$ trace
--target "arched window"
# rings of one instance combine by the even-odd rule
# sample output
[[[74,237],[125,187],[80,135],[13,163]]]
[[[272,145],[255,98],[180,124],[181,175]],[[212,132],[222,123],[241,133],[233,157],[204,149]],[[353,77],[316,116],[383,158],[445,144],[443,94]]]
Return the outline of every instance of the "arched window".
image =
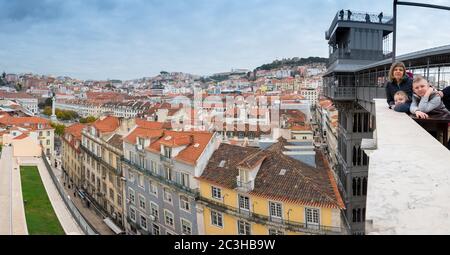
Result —
[[[362,191],[362,195],[365,196],[367,195],[367,179],[368,178],[364,177],[362,183],[363,190]]]
[[[365,113],[364,116],[364,132],[369,132],[369,121],[370,115],[369,113]]]
[[[353,132],[357,132],[357,123],[358,125],[357,120],[357,113],[354,113],[353,116]]]
[[[352,221],[355,222],[356,222],[357,219],[356,214],[356,209],[353,209],[352,212]]]
[[[366,166],[368,165],[368,159],[369,161],[368,157],[364,151],[363,152],[363,165]]]
[[[357,183],[356,178],[353,178],[352,180],[352,184],[353,196],[356,196],[357,190],[356,192],[357,188]]]
[[[361,178],[357,178],[357,196],[360,196],[361,194]]]
[[[357,216],[356,217],[357,219],[356,220],[357,222],[361,222],[361,210],[359,207],[356,211]]]
[[[362,210],[362,220],[364,223],[365,220],[365,216],[366,210],[364,207]]]
[[[358,160],[357,165],[360,166],[361,166],[362,162],[362,157],[361,153],[362,155],[362,149],[361,151],[360,147],[358,147],[357,152],[358,152],[357,157],[357,162]]]
[[[363,132],[363,113],[358,113],[358,132]]]
[[[355,146],[353,148],[352,158],[353,166],[356,166],[357,164],[357,150]]]

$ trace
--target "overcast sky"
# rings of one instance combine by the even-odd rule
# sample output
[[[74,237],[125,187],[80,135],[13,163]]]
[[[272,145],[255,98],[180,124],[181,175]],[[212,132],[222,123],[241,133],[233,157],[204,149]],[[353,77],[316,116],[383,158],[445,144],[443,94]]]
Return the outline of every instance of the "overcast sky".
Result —
[[[253,69],[262,64],[283,58],[316,56],[328,57],[328,47],[324,35],[337,11],[341,9],[377,13],[383,11],[385,15],[392,15],[392,0],[371,1],[367,0],[276,0],[88,0],[0,0],[0,72],[16,73],[29,72],[42,74],[65,75],[81,79],[131,79],[157,75],[161,70],[183,72],[204,75],[240,68]],[[450,12],[413,7],[399,6],[398,45],[397,50],[400,54],[443,45],[450,44]],[[421,1],[450,6],[450,0]]]

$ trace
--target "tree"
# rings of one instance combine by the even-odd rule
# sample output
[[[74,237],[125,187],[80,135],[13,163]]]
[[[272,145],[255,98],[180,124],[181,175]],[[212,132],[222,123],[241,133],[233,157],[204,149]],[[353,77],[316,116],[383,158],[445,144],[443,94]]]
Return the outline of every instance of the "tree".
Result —
[[[84,123],[83,124],[87,123],[91,123],[97,120],[98,119],[93,116],[89,116],[85,118],[80,118],[80,123]]]
[[[44,109],[43,114],[49,116],[52,114],[52,108],[50,106],[46,106]]]
[[[17,91],[21,91],[22,89],[22,84],[21,83],[17,83],[15,87]]]
[[[65,125],[61,124],[53,123],[52,121],[51,125],[55,130],[55,134],[59,136],[63,136],[65,132]]]
[[[5,79],[6,79],[6,73],[4,71],[2,74],[2,78]]]

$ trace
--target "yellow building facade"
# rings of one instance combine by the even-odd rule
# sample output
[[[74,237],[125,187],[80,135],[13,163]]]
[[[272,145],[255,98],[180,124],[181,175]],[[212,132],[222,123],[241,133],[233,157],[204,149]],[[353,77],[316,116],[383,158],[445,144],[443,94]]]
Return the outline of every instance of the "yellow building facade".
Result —
[[[328,170],[323,169],[323,177],[329,178],[323,183],[302,183],[301,177],[297,183],[295,174],[301,174],[299,167],[307,167],[301,163],[297,163],[276,152],[253,149],[234,148],[230,145],[221,145],[211,159],[204,173],[198,178],[200,194],[198,203],[203,210],[204,233],[209,235],[282,235],[323,234],[343,234],[344,230],[341,219],[341,211],[344,207],[336,186]],[[242,159],[257,161],[250,158],[256,154],[260,154],[259,163],[253,164],[246,180],[241,179],[243,174]],[[270,162],[275,160],[288,169],[271,169],[277,165]],[[285,191],[278,192],[276,187],[283,187],[286,183]],[[321,193],[329,188],[333,190],[332,194]],[[309,196],[314,189],[317,189],[317,195]],[[291,184],[289,179],[293,179],[296,184]],[[274,176],[280,183],[274,183]],[[320,184],[325,187],[319,188],[315,186]],[[287,174],[288,170],[296,173]],[[290,193],[289,189],[297,190]],[[285,175],[279,175],[284,170]],[[236,149],[236,155],[232,151]],[[235,162],[230,158],[236,158]],[[294,171],[292,167],[298,167]],[[240,150],[242,155],[238,155]]]

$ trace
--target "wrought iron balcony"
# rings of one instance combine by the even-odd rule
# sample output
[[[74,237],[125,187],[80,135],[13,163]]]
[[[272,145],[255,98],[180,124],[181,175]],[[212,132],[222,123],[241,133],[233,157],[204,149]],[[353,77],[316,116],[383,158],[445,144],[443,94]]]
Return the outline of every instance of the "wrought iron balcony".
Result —
[[[186,193],[194,197],[195,199],[198,195],[198,191],[196,189],[192,189],[188,187],[178,183],[176,181],[170,180],[166,178],[163,176],[159,175],[152,171],[144,168],[138,165],[123,157],[122,156],[122,161],[129,167],[133,169],[137,170],[146,175],[152,178],[156,181],[170,186],[178,190],[179,191]]]
[[[168,157],[165,157],[167,156],[161,154],[160,157],[161,162],[168,165],[173,165],[173,159]]]
[[[237,179],[236,184],[237,182],[237,187],[240,191],[244,192],[248,192],[252,190],[253,188],[253,181],[251,181],[245,182],[241,181],[240,176],[236,176]]]
[[[319,234],[324,235],[328,234],[335,235],[344,234],[344,230],[340,227],[335,227],[313,224],[298,222],[281,218],[276,218],[252,212],[245,210],[227,205],[201,196],[199,196],[197,200],[199,203],[209,208],[237,217],[245,219],[249,221],[264,225],[275,227],[280,227],[292,231],[307,233],[312,234]]]
[[[86,152],[89,156],[93,157],[95,160],[99,162],[104,166],[118,175],[122,174],[121,173],[121,167],[119,166],[116,168],[115,168],[106,162],[103,158],[98,156],[94,153],[91,151],[86,147],[82,145],[80,147],[82,151]]]
[[[351,101],[356,99],[356,87],[340,87],[330,86],[326,86],[324,87],[323,88],[323,92],[324,96],[331,98],[332,100]]]

